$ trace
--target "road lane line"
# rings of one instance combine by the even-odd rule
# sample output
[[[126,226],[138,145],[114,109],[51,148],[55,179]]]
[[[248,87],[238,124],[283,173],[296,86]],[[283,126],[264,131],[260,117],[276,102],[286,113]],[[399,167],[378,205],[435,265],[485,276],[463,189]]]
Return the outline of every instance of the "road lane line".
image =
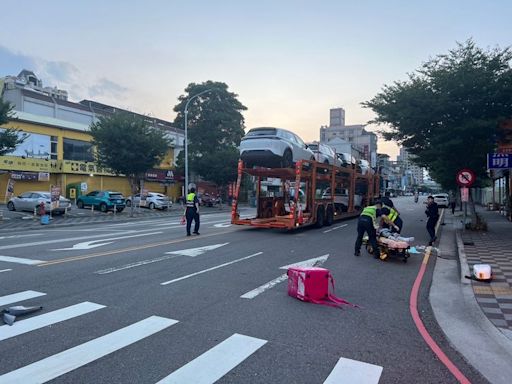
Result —
[[[44,234],[40,233],[37,233],[39,234],[35,234],[19,235],[14,235],[4,236],[0,236],[0,240],[9,239],[21,238],[26,237],[42,236]]]
[[[248,259],[262,254],[264,252],[257,252],[257,253],[238,259],[213,267],[197,272],[178,278],[165,282],[164,282],[159,285],[166,285],[179,281],[183,280],[214,270],[233,264],[238,262],[243,261]]]
[[[178,255],[168,255],[157,258],[146,260],[141,261],[128,264],[118,267],[114,267],[94,272],[96,274],[101,274],[99,275],[107,274],[136,267],[137,267],[153,263],[167,260],[172,259],[178,257]]]
[[[5,272],[12,271],[12,269],[3,269],[5,270],[0,270],[0,273]]]
[[[44,383],[116,351],[165,329],[179,322],[178,321],[156,316],[152,316],[143,320],[103,336],[77,346],[0,376],[0,384],[17,383],[31,384]]]
[[[44,262],[45,261],[39,260],[24,258],[22,258],[6,256],[0,256],[0,261],[6,262],[13,263],[28,265],[36,265]]]
[[[265,291],[286,280],[287,280],[287,274],[283,274],[277,278],[272,280],[261,286],[244,294],[239,297],[243,298],[252,299]]]
[[[227,339],[188,363],[158,382],[157,384],[181,384],[185,383],[204,384],[213,384],[237,366],[263,346],[267,341],[235,333]]]
[[[99,253],[76,256],[66,258],[56,259],[45,261],[37,265],[37,267],[45,267],[49,266],[63,263],[83,260],[91,258],[107,256],[115,254],[135,251],[157,247],[165,245],[174,244],[189,241],[194,241],[198,239],[202,239],[210,237],[217,236],[233,232],[231,229],[226,231],[213,233],[213,234],[202,235],[199,237],[187,237],[158,243],[154,243],[131,247],[107,251]]]
[[[332,371],[323,384],[378,384],[383,368],[379,366],[355,360],[344,358],[340,358]]]
[[[57,310],[37,316],[32,317],[25,320],[17,321],[14,326],[10,326],[6,325],[0,326],[0,341],[8,339],[19,335],[51,325],[89,313],[105,307],[104,305],[88,302],[84,302]]]
[[[29,290],[25,291],[24,291],[0,297],[0,306],[4,305],[18,302],[46,295],[46,293],[45,293]]]
[[[327,230],[323,231],[323,233],[328,233],[333,231],[347,226],[349,224],[342,224],[344,225],[337,226]]]

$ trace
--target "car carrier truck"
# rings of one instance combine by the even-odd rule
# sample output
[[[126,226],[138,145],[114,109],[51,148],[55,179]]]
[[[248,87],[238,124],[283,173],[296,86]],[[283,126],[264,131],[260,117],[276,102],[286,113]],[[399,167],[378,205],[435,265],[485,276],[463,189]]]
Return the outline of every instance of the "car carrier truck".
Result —
[[[238,164],[238,176],[234,193],[232,205],[231,220],[232,224],[269,228],[295,229],[307,226],[314,226],[319,227],[332,225],[335,221],[360,215],[360,210],[379,194],[379,176],[369,172],[364,176],[351,167],[339,167],[309,160],[297,161],[294,168],[263,168],[259,167],[245,168],[241,159]],[[255,187],[256,216],[251,218],[241,218],[238,207],[240,189],[242,178],[249,176]]]

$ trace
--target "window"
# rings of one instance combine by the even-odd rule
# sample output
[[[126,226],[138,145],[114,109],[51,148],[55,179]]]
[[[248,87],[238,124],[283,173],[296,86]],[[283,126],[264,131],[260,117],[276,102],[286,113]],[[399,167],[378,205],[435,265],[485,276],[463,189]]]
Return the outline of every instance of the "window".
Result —
[[[84,161],[93,162],[94,158],[92,150],[92,144],[88,142],[84,141],[70,139],[64,138],[64,152],[63,156],[64,160],[69,160]]]
[[[55,160],[57,159],[58,145],[58,137],[54,136],[51,136],[50,141],[51,146],[50,153],[50,159]]]

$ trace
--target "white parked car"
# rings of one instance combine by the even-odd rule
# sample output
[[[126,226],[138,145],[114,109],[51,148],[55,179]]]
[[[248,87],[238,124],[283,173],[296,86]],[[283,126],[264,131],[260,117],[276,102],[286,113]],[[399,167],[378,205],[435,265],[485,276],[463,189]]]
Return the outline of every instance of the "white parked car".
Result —
[[[316,161],[326,164],[339,166],[342,163],[338,159],[335,152],[333,148],[327,145],[315,142],[307,143],[308,148],[314,152]]]
[[[126,206],[130,207],[132,203],[136,206],[146,207],[150,209],[160,209],[164,210],[168,208],[172,207],[172,203],[169,199],[169,197],[163,194],[154,192],[148,192],[145,203],[141,204],[141,193],[136,194],[132,199],[132,195],[126,199]]]
[[[434,201],[438,206],[439,207],[449,208],[449,195],[446,193],[438,193],[440,194],[435,194],[433,195]]]
[[[252,128],[243,138],[239,146],[240,152],[240,157],[244,162],[246,167],[258,166],[269,167],[279,167],[286,168],[293,167],[294,163],[300,160],[315,160],[315,155],[297,135],[285,129],[269,127]]]
[[[21,195],[12,197],[7,204],[7,208],[11,211],[25,211],[34,212],[35,208],[38,213],[40,204],[44,202],[46,212],[49,213],[51,206],[51,194],[47,191],[29,191],[21,194]],[[67,210],[71,210],[71,205],[70,201],[62,196],[59,197],[59,207],[55,208],[50,211],[53,213],[63,213]]]

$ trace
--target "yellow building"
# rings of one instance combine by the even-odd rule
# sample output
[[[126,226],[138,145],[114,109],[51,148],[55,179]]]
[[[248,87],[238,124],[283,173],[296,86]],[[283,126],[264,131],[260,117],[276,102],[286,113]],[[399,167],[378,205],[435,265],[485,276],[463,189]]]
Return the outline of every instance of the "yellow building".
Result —
[[[132,193],[126,177],[114,175],[95,165],[90,135],[87,131],[91,123],[95,121],[100,113],[111,113],[115,108],[90,101],[75,103],[67,102],[67,93],[54,89],[42,88],[40,80],[31,81],[32,71],[22,71],[18,77],[4,78],[4,88],[0,83],[0,96],[15,106],[13,119],[1,128],[16,128],[29,136],[8,156],[0,156],[0,202],[4,202],[8,194],[8,185],[14,186],[13,194],[18,195],[27,191],[49,191],[52,185],[61,186],[62,194],[69,198],[73,198],[71,188],[74,188],[77,195],[96,190],[116,190],[128,196]],[[164,193],[174,200],[181,195],[181,185],[175,181],[173,172],[176,156],[175,149],[180,143],[181,131],[171,128],[169,123],[154,118],[154,124],[162,127],[173,138],[174,142],[162,163],[154,169],[148,170],[145,176],[144,188],[150,191]],[[19,83],[25,74],[25,85]]]

